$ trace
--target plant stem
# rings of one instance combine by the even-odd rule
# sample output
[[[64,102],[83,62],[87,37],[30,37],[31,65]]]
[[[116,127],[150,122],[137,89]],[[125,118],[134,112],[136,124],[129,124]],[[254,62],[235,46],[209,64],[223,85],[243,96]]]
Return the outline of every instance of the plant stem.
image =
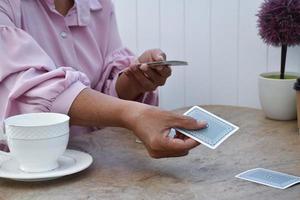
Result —
[[[283,44],[281,50],[281,66],[280,75],[280,79],[284,79],[285,73],[286,60],[287,52],[287,45],[285,44]]]

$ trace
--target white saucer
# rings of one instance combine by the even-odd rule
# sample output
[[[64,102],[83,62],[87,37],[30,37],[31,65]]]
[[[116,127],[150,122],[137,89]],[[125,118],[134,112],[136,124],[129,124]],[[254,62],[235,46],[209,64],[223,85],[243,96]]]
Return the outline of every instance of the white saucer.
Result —
[[[9,154],[0,152],[0,178],[12,179],[19,181],[26,181],[30,182],[37,181],[43,181],[55,179],[64,176],[76,173],[81,171],[85,169],[90,166],[93,160],[89,154],[82,152],[74,150],[66,150],[66,152],[58,159],[59,167],[53,170],[45,172],[33,173],[28,173],[20,170],[19,165],[15,159]]]

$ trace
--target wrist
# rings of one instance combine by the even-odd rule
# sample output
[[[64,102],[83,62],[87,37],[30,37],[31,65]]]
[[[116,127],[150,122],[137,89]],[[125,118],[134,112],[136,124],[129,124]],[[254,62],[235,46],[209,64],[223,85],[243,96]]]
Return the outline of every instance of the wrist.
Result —
[[[133,131],[135,130],[135,127],[138,122],[138,120],[140,117],[150,106],[141,103],[129,101],[126,101],[125,105],[122,107],[124,108],[121,113],[120,116],[123,126],[123,127]]]
[[[127,73],[122,73],[118,78],[117,82],[116,83],[116,91],[118,95],[121,99],[128,100],[134,100],[143,93],[140,88],[139,88],[137,83],[136,83],[125,74]]]
[[[133,64],[140,64],[141,63],[139,57],[138,57],[134,60]]]

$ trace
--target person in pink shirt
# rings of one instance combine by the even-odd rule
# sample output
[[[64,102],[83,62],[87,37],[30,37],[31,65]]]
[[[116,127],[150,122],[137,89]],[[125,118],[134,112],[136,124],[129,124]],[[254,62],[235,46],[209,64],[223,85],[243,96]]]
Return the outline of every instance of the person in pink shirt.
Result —
[[[162,67],[153,69],[142,63],[164,60],[166,55],[160,50],[148,50],[139,57],[135,57],[133,53],[122,45],[118,32],[113,4],[110,0],[0,0],[0,120],[2,125],[4,119],[10,116],[24,113],[37,112],[55,112],[69,114],[71,121],[71,134],[92,131],[92,127],[115,126],[130,129],[145,145],[151,157],[155,158],[181,156],[188,154],[189,150],[197,146],[197,142],[178,133],[175,138],[168,137],[170,128],[175,127],[190,129],[198,129],[203,128],[205,124],[188,117],[161,110],[155,107],[158,103],[157,87],[164,85],[171,72],[170,67]]]

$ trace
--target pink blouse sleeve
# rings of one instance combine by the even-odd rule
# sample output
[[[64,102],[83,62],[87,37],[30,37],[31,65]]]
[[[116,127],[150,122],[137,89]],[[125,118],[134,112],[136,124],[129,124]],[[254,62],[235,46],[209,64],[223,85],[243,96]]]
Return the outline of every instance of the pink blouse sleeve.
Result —
[[[115,88],[117,79],[120,74],[136,60],[135,55],[127,48],[123,47],[118,30],[116,20],[114,9],[112,9],[111,17],[109,25],[109,30],[108,35],[109,37],[105,57],[104,68],[102,76],[97,88],[99,90],[106,94],[113,96],[118,97],[118,95]],[[153,92],[148,92],[139,97],[136,101],[148,104],[154,105],[158,105],[158,97],[157,90]]]
[[[0,5],[0,121],[9,116],[22,113],[35,112],[57,112],[67,114],[72,103],[75,98],[84,88],[88,87],[90,83],[86,75],[80,72],[76,71],[69,67],[57,67],[51,59],[32,37],[24,31],[14,26],[9,12],[6,13],[2,5]]]

